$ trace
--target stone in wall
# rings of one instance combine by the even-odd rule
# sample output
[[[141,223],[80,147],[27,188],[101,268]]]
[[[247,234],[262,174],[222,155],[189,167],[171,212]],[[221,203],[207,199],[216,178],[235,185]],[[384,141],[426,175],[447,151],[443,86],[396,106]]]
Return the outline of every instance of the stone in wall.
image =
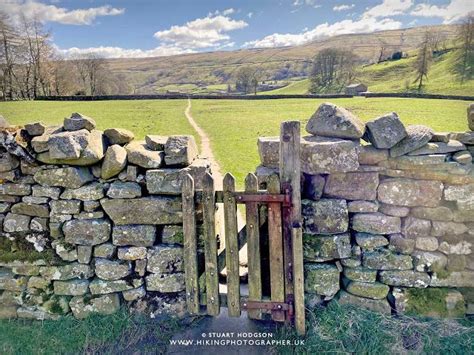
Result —
[[[327,261],[330,260],[347,258],[351,256],[351,249],[350,236],[347,232],[342,234],[330,235],[323,235],[303,234],[303,247],[304,259],[308,261],[317,262]]]
[[[431,128],[421,125],[411,125],[406,128],[407,136],[390,149],[390,157],[398,157],[411,152],[417,149],[422,147],[430,141],[434,133],[434,132]]]
[[[420,206],[431,207],[437,207],[440,203],[443,191],[443,185],[441,182],[426,180],[415,180],[400,178],[389,178],[381,182],[378,188],[378,198],[381,202],[392,205],[414,207]]]
[[[127,155],[128,161],[132,164],[145,168],[149,169],[154,168],[158,168],[162,166],[164,162],[164,151],[156,151],[149,149],[145,142],[141,141],[133,141],[126,145]]]
[[[378,173],[368,172],[366,173],[352,172],[347,173],[331,174],[327,177],[325,186],[324,187],[324,194],[330,197],[341,198],[351,200],[375,200],[377,195],[377,189],[379,182],[379,178]]]
[[[377,118],[377,119],[367,122],[367,129],[364,138],[371,143],[375,148],[382,149],[386,149],[391,148],[407,136],[406,129],[396,113],[393,112]]]
[[[311,134],[321,136],[356,139],[361,138],[365,131],[365,124],[349,111],[343,108],[330,103],[325,103],[320,105],[318,109],[309,120],[306,126],[306,131]]]
[[[117,144],[113,144],[107,148],[101,168],[101,178],[106,180],[111,178],[117,175],[126,167],[127,159],[127,153],[126,149]]]
[[[374,234],[393,234],[401,232],[401,221],[399,217],[388,216],[378,212],[376,213],[357,213],[352,216],[351,221],[352,228],[358,232],[362,232]]]
[[[340,289],[340,272],[336,266],[331,264],[304,264],[305,280],[305,292],[318,294],[323,296],[330,297],[334,297]]]
[[[70,302],[69,305],[74,316],[79,319],[84,319],[95,313],[98,314],[104,314],[102,315],[112,314],[118,311],[120,307],[120,300],[118,294],[108,294],[92,298],[86,301],[84,297],[78,296],[73,297]]]
[[[375,299],[371,299],[362,297],[358,297],[342,290],[338,293],[338,302],[341,304],[349,304],[357,307],[361,307],[372,311],[381,313],[389,315],[391,314],[391,308],[387,300]]]
[[[149,224],[153,225],[168,224],[177,224],[182,223],[182,218],[181,199],[173,197],[161,197],[147,197],[136,199],[125,200],[119,199],[102,199],[101,204],[103,209],[116,225],[137,224]]]
[[[124,145],[130,142],[134,139],[134,133],[126,129],[116,128],[105,129],[104,134],[108,140],[111,145]]]
[[[181,136],[170,136],[166,142],[164,149],[165,153],[165,161],[167,166],[187,166],[191,164],[196,158],[198,154],[198,150],[197,145],[193,136],[187,136],[183,135]]]
[[[345,200],[337,199],[322,199],[318,201],[303,200],[302,203],[303,228],[306,233],[321,234],[334,234],[343,233],[348,230],[348,215],[347,204]]]
[[[327,174],[348,172],[357,170],[359,166],[358,155],[358,145],[354,142],[350,140],[345,140],[338,138],[310,136],[303,138],[301,146],[301,171],[307,174]]]
[[[156,227],[152,225],[118,225],[113,227],[112,237],[114,245],[123,246],[129,246],[146,247],[153,246],[156,236]]]
[[[68,168],[61,168],[42,170],[37,172],[34,176],[34,180],[39,184],[48,187],[53,187],[78,188],[87,183],[93,180],[93,176],[87,168],[66,167]]]
[[[65,241],[71,244],[88,245],[95,245],[100,244],[109,240],[111,233],[111,226],[110,221],[103,219],[79,220],[72,220],[65,223],[63,229],[65,237]]]

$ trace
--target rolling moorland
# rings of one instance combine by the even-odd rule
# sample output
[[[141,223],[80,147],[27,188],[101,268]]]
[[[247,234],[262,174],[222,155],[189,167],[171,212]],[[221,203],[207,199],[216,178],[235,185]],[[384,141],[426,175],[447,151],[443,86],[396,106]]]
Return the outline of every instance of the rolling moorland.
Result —
[[[305,78],[311,70],[311,59],[321,50],[328,48],[340,48],[351,49],[357,57],[360,65],[377,62],[382,46],[387,54],[400,51],[413,53],[423,38],[425,31],[435,32],[450,42],[456,37],[457,25],[441,25],[439,26],[420,27],[363,34],[340,35],[298,46],[283,47],[279,48],[245,49],[233,51],[221,51],[151,58],[133,58],[109,59],[107,62],[111,71],[117,74],[121,74],[131,85],[135,94],[152,94],[160,92],[173,91],[196,93],[226,91],[228,83],[233,84],[233,75],[240,68],[244,66],[253,68],[258,72],[260,80],[275,81],[279,84],[283,81],[293,80]]]

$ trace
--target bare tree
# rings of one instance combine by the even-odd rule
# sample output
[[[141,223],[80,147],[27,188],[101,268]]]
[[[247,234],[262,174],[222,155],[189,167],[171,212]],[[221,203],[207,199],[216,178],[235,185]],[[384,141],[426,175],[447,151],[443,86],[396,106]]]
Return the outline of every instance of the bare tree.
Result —
[[[3,100],[12,100],[14,95],[14,69],[16,56],[15,53],[18,46],[18,35],[13,26],[9,24],[6,14],[0,13],[0,64],[2,76],[2,80],[1,85]]]
[[[426,31],[418,49],[417,60],[416,58],[415,65],[416,78],[413,83],[418,83],[418,90],[420,91],[423,86],[423,80],[428,78],[428,74],[432,60],[432,49],[431,45],[432,43],[431,38],[431,33],[428,31]]]
[[[30,98],[36,98],[40,92],[47,95],[50,91],[49,80],[50,73],[49,70],[48,63],[52,54],[52,49],[49,42],[50,33],[44,31],[43,26],[37,18],[27,19],[24,15],[22,18],[21,29],[25,43],[27,52],[27,64],[30,69],[31,78],[28,79],[28,83],[30,87],[28,91]]]
[[[355,56],[352,51],[333,48],[329,48],[321,51],[317,54],[313,62],[313,67],[310,78],[311,82],[311,86],[310,91],[314,93],[317,92],[340,91],[342,87],[354,79],[356,75],[355,70]]]
[[[92,53],[91,53],[77,57],[74,59],[74,63],[85,92],[87,92],[92,96],[96,95],[98,90],[99,84],[99,79],[103,74],[106,68],[105,60],[96,54]]]
[[[474,15],[470,14],[464,21],[459,28],[457,37],[460,43],[460,47],[457,52],[455,65],[455,69],[460,81],[462,85],[465,80],[471,79],[474,75]]]
[[[387,54],[386,55],[387,48],[387,44],[384,40],[380,39],[379,40],[380,44],[380,48],[379,55],[377,61],[377,63],[379,63],[383,61],[386,58]]]

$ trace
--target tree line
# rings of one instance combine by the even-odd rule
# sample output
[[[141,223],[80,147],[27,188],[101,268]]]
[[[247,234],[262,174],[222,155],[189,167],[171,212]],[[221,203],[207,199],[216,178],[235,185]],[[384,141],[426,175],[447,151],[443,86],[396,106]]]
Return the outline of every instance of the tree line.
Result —
[[[88,95],[100,95],[112,93],[119,94],[130,94],[130,89],[123,77],[111,73],[105,60],[97,55],[91,53],[77,56],[67,59],[60,55],[51,42],[51,32],[45,30],[44,24],[35,18],[30,19],[22,16],[20,20],[14,22],[6,15],[0,12],[0,98],[4,100],[29,99],[34,99],[39,96]]]

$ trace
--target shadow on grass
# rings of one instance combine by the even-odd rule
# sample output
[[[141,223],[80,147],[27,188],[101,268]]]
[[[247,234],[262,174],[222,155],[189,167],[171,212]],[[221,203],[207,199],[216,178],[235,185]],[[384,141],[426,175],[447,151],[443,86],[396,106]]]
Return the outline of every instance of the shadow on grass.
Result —
[[[403,316],[390,316],[347,305],[340,305],[336,302],[332,302],[326,307],[307,312],[307,333],[304,344],[296,347],[275,347],[276,352],[283,354],[289,354],[300,353],[305,354],[328,353],[403,354],[408,353],[449,354],[468,354],[474,352],[474,319],[433,319]],[[292,340],[299,339],[292,328],[280,327],[276,335],[277,339]]]
[[[112,315],[94,315],[84,320],[78,320],[70,316],[66,316],[57,321],[51,320],[40,321],[24,320],[0,320],[0,354],[74,354],[83,353],[88,354],[146,353],[160,354],[165,352],[171,337],[183,327],[187,327],[192,323],[192,319],[180,320],[168,317],[153,319],[142,316],[128,314],[125,308]]]

